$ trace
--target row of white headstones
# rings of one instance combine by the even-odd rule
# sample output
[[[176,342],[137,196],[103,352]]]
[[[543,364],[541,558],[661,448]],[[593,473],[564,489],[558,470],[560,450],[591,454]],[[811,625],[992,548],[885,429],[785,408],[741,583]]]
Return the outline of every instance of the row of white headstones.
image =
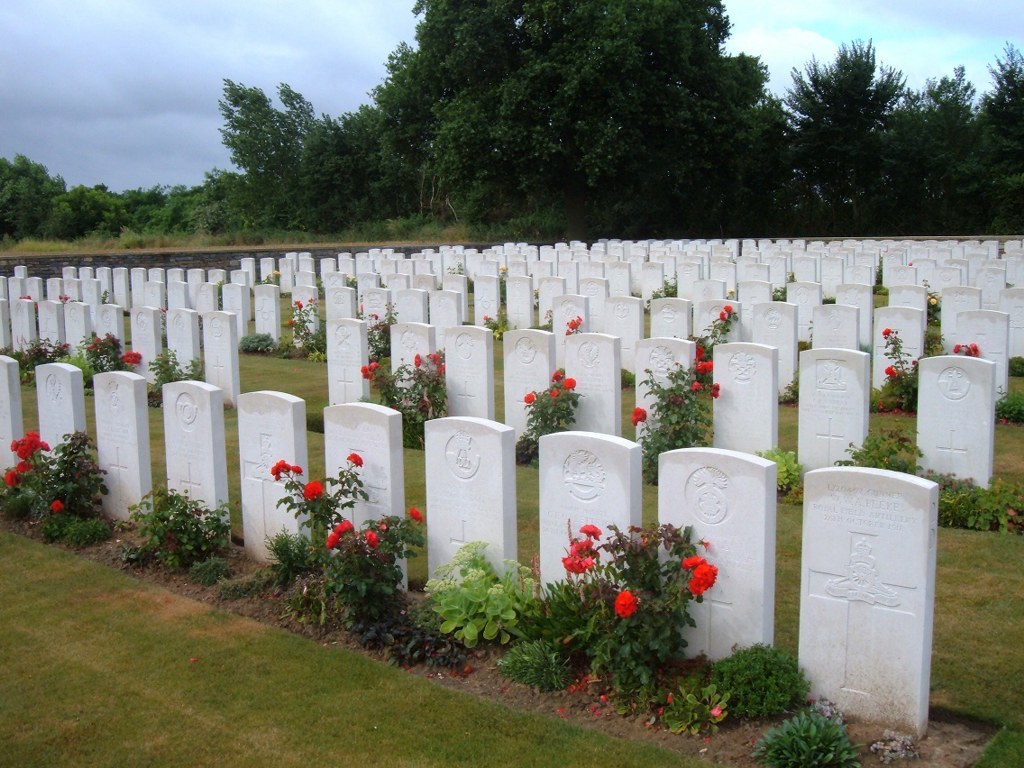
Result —
[[[840,702],[846,710],[921,734],[926,724],[935,544],[936,487],[914,478],[866,470],[832,469],[807,474],[800,658],[819,693]],[[777,351],[739,342],[716,347],[716,376],[725,391],[716,404],[716,448],[666,454],[659,509],[663,521],[695,524],[722,568],[722,580],[702,607],[692,646],[719,658],[733,646],[772,641],[775,465],[750,455],[748,446],[719,445],[718,434],[728,435],[730,420],[744,434],[767,412],[777,413]],[[278,457],[306,465],[304,402],[284,393],[236,393],[198,382],[183,382],[166,389],[165,423],[168,485],[214,504],[228,500],[222,407],[228,396],[239,410],[243,527],[252,556],[264,559],[263,540],[272,531],[295,525],[275,509],[282,488],[269,477],[269,467]],[[428,555],[431,571],[466,540],[486,540],[496,563],[515,554],[514,428],[470,416],[439,420],[428,424],[426,458],[430,528]],[[639,522],[639,447],[604,428],[546,437],[541,454],[541,565],[544,580],[559,578],[568,525],[629,525]],[[936,455],[948,455],[962,471],[965,457],[987,452],[990,475],[992,435],[973,437],[978,424],[991,423],[995,388],[994,363],[949,356],[922,361],[921,424],[937,424]],[[805,440],[827,446],[824,466],[831,466],[831,450],[867,431],[868,355],[830,347],[801,355],[801,459]],[[110,473],[110,514],[118,516],[150,486],[148,424],[144,378],[117,372],[96,377],[97,439],[102,464]],[[364,476],[373,498],[363,514],[401,513],[405,504],[398,414],[366,403],[346,403],[325,410],[328,473],[354,450],[365,458]],[[543,385],[549,380],[554,348],[564,346],[564,364],[587,400],[596,401],[610,389],[617,393],[621,340],[592,332],[562,336],[522,330],[506,337],[506,393],[510,389],[509,358],[542,357]],[[80,377],[58,363],[38,371],[40,424],[50,442],[85,423]],[[5,358],[5,432],[19,436],[21,407],[16,362]],[[449,371],[493,337],[471,327],[450,326],[457,339],[449,353]],[[683,339],[648,339],[654,369],[668,360],[692,364],[692,350]],[[237,356],[237,326],[231,314],[213,313],[204,324],[204,334],[218,326]],[[392,328],[396,362],[412,350],[405,337],[425,331],[413,322]],[[362,341],[365,323],[342,317],[352,332],[334,347],[339,353]],[[43,424],[70,404],[71,420],[43,428]],[[957,432],[973,435],[971,443],[957,446]],[[160,314],[149,314],[150,327],[159,327]],[[481,455],[502,457],[499,462],[479,462]],[[764,536],[750,536],[752,519]],[[750,412],[729,408],[754,402]],[[834,623],[817,612],[836,613]],[[740,523],[739,535],[726,524]]]

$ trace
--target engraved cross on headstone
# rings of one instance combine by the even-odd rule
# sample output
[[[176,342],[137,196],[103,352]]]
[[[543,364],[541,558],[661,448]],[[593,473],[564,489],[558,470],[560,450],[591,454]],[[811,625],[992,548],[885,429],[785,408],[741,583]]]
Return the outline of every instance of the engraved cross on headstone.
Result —
[[[827,453],[829,466],[832,466],[836,460],[843,458],[848,444],[845,435],[835,433],[833,429],[833,417],[827,417],[827,424],[822,430],[819,426],[819,430],[815,434],[816,438],[827,440]],[[837,443],[839,451],[838,455],[832,450]]]
[[[200,496],[193,494],[193,489],[198,492],[202,490],[202,483],[197,480],[192,480],[191,465],[190,461],[186,463],[186,470],[185,477],[178,480],[178,485],[186,495],[195,499],[203,500]]]
[[[937,450],[950,455],[952,457],[957,454],[962,455],[967,455],[967,448],[956,447],[954,437],[957,429],[949,429],[949,439],[946,445],[936,445]]]

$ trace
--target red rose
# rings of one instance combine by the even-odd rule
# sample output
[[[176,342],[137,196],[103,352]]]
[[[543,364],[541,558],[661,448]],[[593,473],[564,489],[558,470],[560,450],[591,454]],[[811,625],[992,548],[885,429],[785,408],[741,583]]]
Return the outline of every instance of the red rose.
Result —
[[[65,507],[64,503],[58,499],[51,502],[50,509],[53,513],[58,514],[64,511]]]
[[[299,300],[295,300],[294,304],[297,309],[301,310],[303,307],[303,303]]]
[[[961,351],[962,347],[960,344],[956,344],[953,349],[954,354],[959,354]]]
[[[419,523],[423,522],[423,516],[421,512],[418,508],[414,507],[410,507],[408,513],[410,518],[416,522]]]
[[[631,421],[635,428],[638,424],[647,420],[647,413],[645,409],[639,406],[634,409]]]
[[[360,369],[361,377],[368,380],[371,378],[371,375],[369,367],[364,365]]]
[[[19,481],[19,477],[17,473],[13,469],[7,471],[4,477],[4,483],[9,487],[15,487]]]
[[[295,465],[290,465],[290,471],[294,474],[299,475],[303,474],[303,470],[301,466]]]
[[[379,538],[376,532],[371,530],[366,532],[365,536],[368,546],[372,549],[376,549],[379,544]]]
[[[358,453],[353,452],[347,456],[347,461],[357,467],[362,467],[364,463],[361,457]]]
[[[553,398],[557,398],[559,395],[559,390],[556,388],[552,388],[549,392],[550,397]]]
[[[727,304],[723,306],[723,311],[727,314],[725,315],[730,315],[733,313],[733,309],[732,305]]]
[[[719,317],[719,321],[723,321],[727,320],[728,316],[726,312],[724,310],[720,312]]]
[[[884,372],[887,377],[896,377],[897,373],[894,367],[891,365],[885,368]]]
[[[371,362],[368,367],[370,372],[372,373],[376,372],[379,368],[380,367],[378,362]]]
[[[624,589],[616,598],[614,606],[615,612],[619,617],[624,619],[630,617],[636,612],[639,602],[638,598],[629,591]]]
[[[696,360],[699,361],[703,359],[705,354],[705,350],[699,343],[696,347],[695,354]]]
[[[882,334],[884,338],[888,338],[892,333],[892,329],[887,327],[882,332]]]
[[[27,461],[19,461],[15,467],[15,471],[20,474],[28,473],[31,469],[31,464]]]
[[[421,354],[417,353],[414,358],[413,363],[414,361],[414,366],[418,368],[421,367],[422,363],[422,359]]]
[[[340,541],[340,535],[333,531],[328,536],[325,544],[327,549],[332,550],[337,546]]]
[[[347,520],[343,520],[334,527],[333,532],[340,537],[354,530],[354,526],[352,522],[346,519]]]
[[[691,570],[695,568],[699,565],[706,562],[704,558],[694,555],[684,559],[681,564],[682,569]]]
[[[303,495],[308,502],[319,498],[323,496],[324,490],[323,485],[317,481],[311,481],[304,486]]]
[[[717,399],[720,395],[720,384],[715,382],[712,386],[711,392],[712,398]]]
[[[597,539],[601,537],[601,530],[596,526],[592,524],[588,524],[580,527],[580,533],[592,539]]]
[[[700,391],[703,387],[701,383],[696,381],[692,384],[691,388],[692,392],[696,392]]]
[[[573,390],[577,385],[576,379],[569,377],[564,380],[564,388],[568,390]]]
[[[695,597],[700,595],[713,586],[717,578],[718,570],[716,566],[709,564],[705,562],[697,566],[694,570],[688,585],[690,591]]]
[[[527,405],[531,405],[535,402],[536,398],[535,393],[529,392],[524,396],[524,401]]]
[[[378,526],[378,530],[382,532],[386,532],[388,530],[388,526],[386,521],[383,520],[379,522]]]
[[[565,375],[563,369],[557,369],[552,376],[552,381],[557,382],[563,379]]]

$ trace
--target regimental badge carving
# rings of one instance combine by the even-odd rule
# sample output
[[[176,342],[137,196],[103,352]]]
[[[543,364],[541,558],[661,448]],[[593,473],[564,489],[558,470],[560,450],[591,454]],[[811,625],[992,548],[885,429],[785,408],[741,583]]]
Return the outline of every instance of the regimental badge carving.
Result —
[[[588,369],[593,369],[600,361],[600,350],[597,344],[588,340],[579,346],[578,353],[578,359],[581,365]]]
[[[671,350],[666,346],[660,345],[652,348],[649,360],[650,371],[662,380],[666,379],[676,362]]]
[[[411,353],[415,350],[417,343],[417,338],[415,333],[409,330],[407,330],[402,333],[400,341],[401,341],[401,346],[405,349],[406,353]]]
[[[815,368],[817,389],[831,391],[847,391],[847,383],[845,377],[845,371],[840,361],[832,359],[818,360]]]
[[[481,455],[475,440],[467,432],[459,431],[448,440],[445,449],[445,456],[448,467],[455,476],[464,479],[469,479],[476,475],[480,467]]]
[[[661,308],[660,312],[663,322],[668,323],[674,322],[676,318],[676,312],[670,305],[666,305]]]
[[[881,583],[875,564],[875,558],[871,555],[872,549],[867,540],[862,537],[855,542],[850,557],[848,576],[829,579],[826,583],[825,590],[829,595],[847,600],[894,607],[900,604],[899,595]]]
[[[624,320],[629,317],[630,312],[628,305],[624,302],[616,302],[614,309],[614,316],[620,320]]]
[[[473,356],[476,344],[476,342],[470,334],[466,333],[460,333],[456,340],[456,351],[460,359],[468,360]]]
[[[948,400],[955,401],[961,400],[967,395],[970,388],[970,381],[966,371],[957,366],[951,366],[944,369],[940,374],[938,378],[938,388],[943,397]]]
[[[724,521],[728,514],[728,501],[725,493],[729,486],[730,481],[726,474],[716,468],[706,466],[698,469],[691,474],[686,483],[685,490],[686,501],[693,506],[694,511],[697,516],[709,524],[718,524]]]
[[[601,495],[604,491],[606,474],[603,465],[598,457],[593,453],[582,448],[569,454],[563,465],[563,480],[570,494],[575,498],[581,501],[591,501]]]
[[[173,322],[176,331],[182,331],[184,327],[184,320],[181,314],[175,314]]]
[[[222,320],[216,317],[210,320],[210,331],[213,338],[220,339],[223,334],[223,327]]]
[[[121,396],[119,392],[119,383],[115,381],[110,381],[107,386],[107,400],[109,409],[115,413],[119,413],[121,410]]]
[[[527,365],[532,364],[537,354],[537,348],[533,341],[527,338],[520,338],[515,345],[515,351],[518,358],[523,364]]]
[[[61,402],[63,395],[63,384],[56,375],[51,373],[47,377],[45,383],[45,392],[48,400],[53,403]]]
[[[728,366],[730,373],[735,381],[740,382],[749,382],[755,374],[757,369],[757,363],[754,357],[746,353],[741,352],[731,355]]]
[[[135,315],[136,325],[141,331],[147,330],[149,324],[147,317],[145,313],[140,311]]]
[[[770,330],[777,330],[780,326],[782,322],[782,314],[776,309],[773,308],[766,311],[764,317],[765,323]]]
[[[186,392],[181,392],[177,398],[174,406],[176,415],[183,430],[189,432],[193,429],[199,410],[197,403],[191,394]]]

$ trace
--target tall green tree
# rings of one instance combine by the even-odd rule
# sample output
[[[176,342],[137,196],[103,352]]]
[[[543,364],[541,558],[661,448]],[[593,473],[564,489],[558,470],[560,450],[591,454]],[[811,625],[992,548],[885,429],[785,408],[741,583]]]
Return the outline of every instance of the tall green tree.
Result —
[[[51,177],[46,167],[29,159],[23,155],[17,154],[12,161],[0,157],[0,238],[7,237],[18,239],[42,236],[44,227],[52,213],[55,199],[66,192],[64,180],[59,176]]]
[[[993,90],[985,93],[982,100],[981,120],[984,132],[984,155],[985,171],[990,182],[989,197],[992,203],[992,228],[998,232],[1020,232],[1024,227],[1024,57],[1014,45],[1007,44],[1003,56],[989,70],[993,80]]]
[[[721,183],[732,183],[729,166],[731,147],[743,116],[763,94],[765,72],[754,60],[722,53],[730,25],[719,0],[438,0],[419,0],[413,10],[422,17],[417,29],[418,48],[401,47],[389,60],[387,80],[374,92],[393,142],[419,170],[424,187],[454,211],[475,218],[501,218],[553,205],[562,211],[569,236],[586,236],[589,219],[605,230],[623,234],[631,225],[649,232],[684,227],[687,215],[695,219],[724,205]]]
[[[834,62],[825,65],[813,58],[801,71],[792,70],[793,83],[784,100],[790,122],[791,161],[805,225],[822,234],[869,234],[873,228],[874,203],[882,182],[882,155],[883,137],[895,109],[904,91],[904,78],[901,72],[877,64],[875,50],[871,42],[854,41],[840,46]]]
[[[258,228],[300,228],[304,226],[299,198],[301,185],[299,172],[304,140],[316,122],[312,104],[286,84],[278,85],[277,96],[283,108],[277,108],[260,88],[250,87],[225,79],[223,97],[218,104],[225,123],[221,131],[224,145],[230,150],[232,162],[244,172],[234,189],[232,203],[247,226]]]
[[[924,89],[906,94],[892,116],[884,141],[885,182],[881,193],[884,201],[878,212],[878,219],[884,231],[896,234],[928,233],[939,234],[964,234],[986,231],[988,224],[982,193],[983,177],[978,149],[981,135],[976,90],[966,78],[964,67],[955,67],[953,75],[927,81]]]

